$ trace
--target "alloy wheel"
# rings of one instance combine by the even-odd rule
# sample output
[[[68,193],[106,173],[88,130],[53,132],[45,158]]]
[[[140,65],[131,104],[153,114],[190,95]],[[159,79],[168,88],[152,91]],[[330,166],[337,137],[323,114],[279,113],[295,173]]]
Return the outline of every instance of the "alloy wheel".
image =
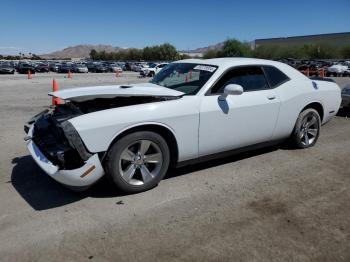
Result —
[[[134,142],[128,146],[122,151],[119,162],[119,170],[122,177],[125,182],[131,185],[138,186],[148,183],[158,176],[160,172],[163,162],[163,155],[158,145],[150,140],[140,140]]]
[[[304,146],[308,146],[312,144],[315,140],[317,137],[319,130],[319,124],[317,118],[314,114],[310,113],[305,116],[303,120],[299,131],[299,135],[301,142]]]

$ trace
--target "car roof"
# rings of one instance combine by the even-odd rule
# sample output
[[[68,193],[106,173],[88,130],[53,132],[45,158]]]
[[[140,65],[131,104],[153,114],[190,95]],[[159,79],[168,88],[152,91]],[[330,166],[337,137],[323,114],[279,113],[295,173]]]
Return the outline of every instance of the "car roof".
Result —
[[[274,66],[286,74],[290,77],[301,78],[307,78],[304,75],[292,67],[284,63],[276,61],[261,59],[252,58],[234,57],[224,58],[202,59],[187,59],[174,62],[177,63],[192,63],[208,65],[218,66],[220,74],[221,72],[229,68],[237,66],[254,65],[269,65]]]
[[[283,64],[283,63],[275,61],[269,60],[252,58],[238,57],[225,57],[227,58],[222,58],[202,59],[187,59],[178,61],[176,62],[192,63],[205,64],[209,65],[224,66],[243,65],[256,64],[277,65]]]

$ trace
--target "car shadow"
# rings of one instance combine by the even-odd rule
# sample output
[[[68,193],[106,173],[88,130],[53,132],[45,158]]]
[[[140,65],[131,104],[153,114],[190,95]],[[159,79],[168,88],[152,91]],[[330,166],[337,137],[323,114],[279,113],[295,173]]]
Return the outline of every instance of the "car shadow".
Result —
[[[61,185],[42,171],[37,165],[30,155],[21,157],[17,157],[12,160],[12,163],[15,164],[12,170],[11,179],[12,185],[25,201],[35,210],[44,210],[62,206],[79,201],[87,197],[94,197],[98,198],[107,197],[114,197],[122,195],[122,193],[118,191],[109,184],[106,179],[102,179],[87,191],[81,192],[75,192]]]
[[[184,175],[195,172],[211,168],[230,163],[253,157],[264,154],[272,152],[280,149],[285,150],[293,150],[294,148],[285,143],[280,144],[263,148],[244,152],[230,155],[225,157],[215,159],[207,161],[189,165],[177,168],[173,168],[169,171],[164,179],[167,179],[175,177]]]
[[[15,158],[11,161],[14,165],[11,176],[11,183],[16,190],[27,203],[35,210],[41,211],[67,205],[81,200],[88,197],[97,198],[108,198],[126,196],[126,194],[117,190],[116,188],[112,186],[106,178],[103,178],[88,190],[81,192],[75,192],[66,188],[44,173],[37,165],[30,155]],[[183,167],[170,169],[169,171],[164,179],[169,179],[210,168],[233,162],[285,148],[283,144],[276,146],[268,147],[213,160],[190,165]]]
[[[30,156],[24,156],[22,157],[17,157],[12,160],[12,163],[15,164],[12,170],[11,179],[12,184],[17,191],[27,202],[30,206],[36,210],[43,210],[56,207],[61,206],[80,200],[82,197],[61,186],[43,172],[36,164]]]
[[[342,107],[344,108],[340,108],[337,114],[337,116],[341,117],[350,118],[350,108],[348,107]]]

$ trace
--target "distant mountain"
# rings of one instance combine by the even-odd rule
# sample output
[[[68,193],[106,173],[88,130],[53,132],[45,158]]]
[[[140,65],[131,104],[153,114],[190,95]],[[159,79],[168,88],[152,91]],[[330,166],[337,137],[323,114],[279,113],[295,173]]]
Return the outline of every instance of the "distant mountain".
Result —
[[[110,45],[77,45],[75,46],[68,47],[62,50],[53,52],[48,54],[43,54],[39,56],[47,59],[58,58],[89,58],[90,51],[93,49],[97,51],[116,52],[127,49],[119,47],[114,47]],[[224,43],[222,42],[216,44],[201,48],[199,48],[192,50],[180,51],[180,53],[185,53],[202,54],[208,51],[209,50],[218,50],[222,48]]]
[[[91,50],[94,49],[97,51],[116,52],[120,51],[125,49],[118,47],[114,47],[110,45],[78,45],[74,46],[68,47],[62,50],[53,52],[52,53],[40,55],[40,57],[47,58],[88,58]]]
[[[180,51],[183,53],[197,53],[202,54],[210,50],[219,50],[223,48],[224,42],[220,42],[220,43],[215,44],[207,46],[208,47],[197,48],[192,50]]]

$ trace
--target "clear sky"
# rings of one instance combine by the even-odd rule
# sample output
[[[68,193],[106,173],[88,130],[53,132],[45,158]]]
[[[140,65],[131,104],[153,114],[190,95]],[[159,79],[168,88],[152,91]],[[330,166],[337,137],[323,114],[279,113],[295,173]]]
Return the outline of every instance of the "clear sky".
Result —
[[[168,42],[176,46],[180,50],[186,50],[217,43],[229,38],[251,41],[257,38],[264,38],[350,31],[350,0],[245,0],[241,1],[219,0],[214,1],[176,0],[171,1],[163,0],[97,0],[93,1],[87,0],[82,1],[74,0],[36,0],[32,1],[22,0],[0,0],[0,53],[32,52],[38,54],[54,51],[70,46],[80,44],[110,44],[114,46],[141,48],[145,46]]]

